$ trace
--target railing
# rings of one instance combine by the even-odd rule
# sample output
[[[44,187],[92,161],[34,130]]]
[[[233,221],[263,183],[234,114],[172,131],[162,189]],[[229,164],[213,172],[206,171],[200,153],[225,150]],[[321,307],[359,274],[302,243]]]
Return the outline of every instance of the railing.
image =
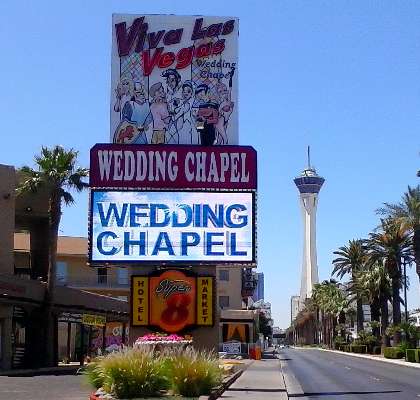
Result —
[[[65,286],[79,288],[129,288],[129,280],[119,280],[115,277],[103,276],[84,276],[79,276],[57,277],[56,284],[60,286]]]

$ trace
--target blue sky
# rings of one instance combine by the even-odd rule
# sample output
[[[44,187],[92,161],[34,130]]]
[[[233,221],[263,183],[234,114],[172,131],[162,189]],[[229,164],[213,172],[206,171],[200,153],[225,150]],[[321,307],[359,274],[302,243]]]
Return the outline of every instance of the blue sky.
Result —
[[[240,18],[239,103],[240,143],[257,148],[259,159],[258,227],[259,241],[259,268],[266,273],[266,299],[272,302],[276,324],[286,328],[289,321],[289,297],[299,291],[302,242],[302,229],[297,191],[292,180],[305,166],[306,145],[311,144],[313,164],[326,181],[320,195],[318,214],[318,261],[321,280],[329,277],[334,250],[353,238],[365,237],[378,223],[374,210],[385,201],[397,201],[408,185],[418,184],[420,137],[420,4],[416,1],[392,2],[366,1],[226,1],[198,2],[85,1],[59,2],[6,0],[0,3],[0,47],[2,58],[0,65],[0,114],[2,122],[1,163],[19,166],[29,163],[42,145],[60,144],[80,150],[80,162],[87,167],[89,148],[97,142],[107,142],[109,135],[111,16],[112,12],[131,13],[230,15]],[[61,234],[85,236],[87,232],[87,194],[77,197],[77,205],[64,211]],[[409,308],[420,307],[419,284],[412,268]]]

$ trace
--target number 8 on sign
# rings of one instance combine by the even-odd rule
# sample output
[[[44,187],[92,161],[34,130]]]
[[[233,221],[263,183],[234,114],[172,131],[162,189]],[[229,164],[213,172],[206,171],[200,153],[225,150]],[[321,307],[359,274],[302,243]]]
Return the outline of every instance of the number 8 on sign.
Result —
[[[188,319],[189,313],[188,307],[191,303],[191,299],[189,295],[183,294],[175,294],[170,297],[167,301],[167,308],[162,312],[161,319],[165,324],[172,325],[177,325],[182,324]]]
[[[171,270],[165,272],[159,276],[150,278],[150,289],[149,296],[151,309],[150,316],[150,324],[158,327],[169,333],[175,333],[180,331],[189,325],[195,324],[196,304],[196,281],[195,277],[188,276],[179,271]]]

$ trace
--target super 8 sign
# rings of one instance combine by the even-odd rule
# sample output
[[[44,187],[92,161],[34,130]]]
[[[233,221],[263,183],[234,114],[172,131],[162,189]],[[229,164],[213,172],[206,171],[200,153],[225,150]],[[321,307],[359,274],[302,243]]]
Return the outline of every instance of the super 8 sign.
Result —
[[[213,326],[213,277],[203,276],[188,276],[180,271],[168,270],[158,276],[133,276],[131,289],[132,311],[132,326],[155,326],[169,333],[179,332],[186,327],[195,325],[202,326]]]

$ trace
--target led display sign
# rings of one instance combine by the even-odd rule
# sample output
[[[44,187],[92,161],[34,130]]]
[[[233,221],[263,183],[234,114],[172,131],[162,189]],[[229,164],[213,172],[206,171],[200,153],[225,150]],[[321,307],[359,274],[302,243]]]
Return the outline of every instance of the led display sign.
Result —
[[[255,201],[253,192],[153,191],[122,191],[92,190],[91,194],[89,255],[90,263],[141,263],[158,264],[173,263],[190,265],[200,263],[207,264],[212,263],[255,264]]]

